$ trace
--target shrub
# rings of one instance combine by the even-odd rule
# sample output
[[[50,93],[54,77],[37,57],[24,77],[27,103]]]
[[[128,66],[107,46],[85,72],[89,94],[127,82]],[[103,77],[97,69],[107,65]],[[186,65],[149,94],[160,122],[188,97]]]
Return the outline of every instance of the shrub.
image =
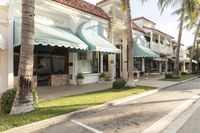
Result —
[[[84,79],[84,75],[82,73],[78,73],[77,77],[75,78],[80,79]]]
[[[185,72],[181,72],[181,75],[189,75]]]
[[[2,94],[1,98],[0,99],[0,107],[1,111],[0,112],[4,113],[5,114],[9,114],[12,108],[13,103],[15,98],[16,93],[16,89],[10,89],[8,90]]]
[[[36,105],[38,102],[38,95],[36,91],[34,89],[32,92],[34,105]]]
[[[105,78],[106,77],[105,73],[101,73],[99,76],[99,78]]]
[[[165,79],[169,79],[174,78],[172,74],[165,74]]]
[[[126,83],[126,81],[122,79],[117,79],[119,80],[114,81],[112,87],[114,89],[120,89],[125,87]]]

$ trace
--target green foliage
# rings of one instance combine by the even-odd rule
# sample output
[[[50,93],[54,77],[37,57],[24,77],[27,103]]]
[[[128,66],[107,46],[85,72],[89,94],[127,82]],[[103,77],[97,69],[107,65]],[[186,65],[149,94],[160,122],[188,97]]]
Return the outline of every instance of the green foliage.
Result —
[[[75,78],[80,79],[84,79],[84,75],[82,73],[78,73],[77,77]]]
[[[125,87],[126,83],[126,81],[122,79],[117,79],[119,80],[114,81],[112,87],[114,89],[121,89]]]
[[[165,79],[170,79],[174,78],[172,74],[165,74]]]
[[[181,72],[181,75],[187,75],[189,74],[185,72]]]
[[[9,114],[12,108],[13,103],[15,98],[16,93],[16,89],[10,89],[8,90],[2,94],[1,98],[0,99],[0,112],[5,114]]]
[[[100,80],[102,78],[104,78],[106,77],[105,73],[101,73],[99,76]]]
[[[33,90],[32,92],[34,105],[36,105],[38,102],[38,95],[36,91],[37,90]]]

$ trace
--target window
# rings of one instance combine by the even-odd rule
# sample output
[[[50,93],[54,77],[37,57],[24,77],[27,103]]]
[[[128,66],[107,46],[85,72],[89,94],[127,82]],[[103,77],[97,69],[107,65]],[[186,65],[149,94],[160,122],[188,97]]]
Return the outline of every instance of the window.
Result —
[[[108,55],[103,55],[103,71],[108,71]]]
[[[89,51],[87,52],[82,52],[78,53],[78,60],[79,72],[86,73],[99,73],[99,53],[97,52]]]
[[[65,61],[65,57],[63,56],[54,56],[53,59],[53,74],[66,74]]]
[[[78,55],[78,59],[81,60],[86,60],[87,58],[87,52],[79,52]]]

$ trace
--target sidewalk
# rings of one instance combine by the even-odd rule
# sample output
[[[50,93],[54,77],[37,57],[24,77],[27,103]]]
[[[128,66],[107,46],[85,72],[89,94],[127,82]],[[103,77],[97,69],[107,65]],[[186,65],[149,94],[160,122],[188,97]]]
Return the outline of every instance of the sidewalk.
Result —
[[[112,81],[104,81],[106,82],[98,83],[89,84],[78,86],[73,85],[54,87],[49,87],[51,86],[45,87],[39,87],[36,89],[38,93],[39,99],[39,100],[43,101],[44,100],[52,99],[60,97],[75,95],[91,92],[98,91],[110,88],[112,87]],[[158,88],[164,87],[178,83],[176,82],[164,81],[158,80],[164,77],[162,74],[161,76],[153,77],[151,77],[147,79],[136,79],[136,85],[146,86],[150,86]]]

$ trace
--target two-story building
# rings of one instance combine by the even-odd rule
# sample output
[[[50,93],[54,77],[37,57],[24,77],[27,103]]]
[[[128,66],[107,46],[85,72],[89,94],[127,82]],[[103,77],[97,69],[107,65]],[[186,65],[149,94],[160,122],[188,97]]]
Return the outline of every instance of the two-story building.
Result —
[[[133,22],[142,29],[145,33],[144,35],[149,45],[149,48],[159,55],[159,57],[152,58],[148,59],[146,59],[145,71],[149,73],[164,73],[169,72],[173,70],[173,63],[175,55],[174,52],[174,46],[172,42],[174,38],[174,37],[163,32],[155,28],[156,25],[157,24],[148,19],[143,17],[133,18]]]

